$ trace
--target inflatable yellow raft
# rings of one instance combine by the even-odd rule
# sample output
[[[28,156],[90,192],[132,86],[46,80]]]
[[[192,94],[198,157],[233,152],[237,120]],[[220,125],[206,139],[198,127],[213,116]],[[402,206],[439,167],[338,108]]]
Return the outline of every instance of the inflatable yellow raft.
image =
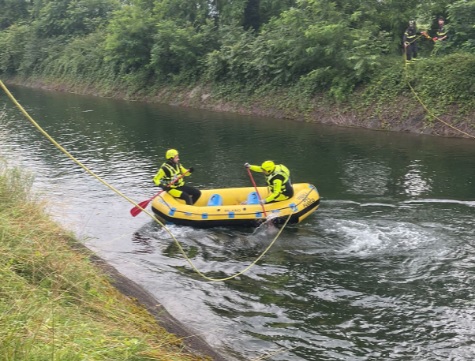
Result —
[[[288,200],[261,205],[255,188],[251,187],[201,190],[202,194],[199,200],[193,205],[186,205],[184,201],[170,196],[167,192],[163,192],[152,201],[152,210],[163,222],[202,228],[221,226],[244,226],[255,227],[267,219],[271,219],[276,224],[283,224],[290,215],[289,225],[301,222],[319,208],[320,197],[316,187],[308,183],[293,184],[294,190],[294,196]],[[259,196],[263,199],[267,197],[268,191],[266,187],[258,187]]]

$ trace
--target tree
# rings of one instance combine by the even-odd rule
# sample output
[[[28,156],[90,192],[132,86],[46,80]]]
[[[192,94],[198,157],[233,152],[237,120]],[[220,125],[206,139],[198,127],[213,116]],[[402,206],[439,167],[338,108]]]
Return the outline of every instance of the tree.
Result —
[[[28,18],[28,10],[30,6],[30,1],[24,0],[0,0],[0,10],[1,8],[0,17],[0,30],[5,29],[17,22]]]
[[[29,35],[29,30],[27,25],[12,25],[6,30],[0,32],[0,49],[3,49],[0,53],[0,73],[15,74],[20,68],[24,55],[24,50],[22,44],[25,44]]]
[[[188,81],[195,79],[202,71],[202,60],[207,53],[213,50],[214,46],[213,37],[213,24],[209,20],[208,27],[202,26],[199,31],[189,23],[184,25],[180,25],[171,20],[160,22],[157,26],[153,46],[151,50],[151,59],[150,63],[151,67],[160,80],[172,80],[178,78],[182,81],[185,79]]]
[[[256,31],[259,30],[261,24],[260,19],[260,0],[248,0],[246,6],[244,10],[244,15],[243,26],[245,30],[252,29]]]
[[[447,6],[448,10],[450,24],[449,25],[450,37],[448,45],[452,48],[459,48],[465,51],[475,53],[475,26],[474,22],[475,16],[475,0],[469,1],[458,1]]]
[[[212,9],[208,0],[189,0],[185,1],[181,0],[159,0],[154,3],[153,9],[154,17],[158,20],[173,20],[176,22],[190,23],[197,27],[205,24],[208,19],[212,18]]]
[[[150,54],[153,43],[153,38],[155,31],[155,24],[151,12],[143,12],[138,6],[125,6],[116,13],[108,26],[104,47],[106,56],[105,57],[106,61],[114,63],[121,71],[127,73],[148,66],[150,59]]]
[[[37,33],[41,36],[52,37],[65,35],[69,37],[88,34],[94,31],[100,26],[107,22],[113,11],[119,7],[119,0],[41,0],[35,5],[34,12],[34,23]]]

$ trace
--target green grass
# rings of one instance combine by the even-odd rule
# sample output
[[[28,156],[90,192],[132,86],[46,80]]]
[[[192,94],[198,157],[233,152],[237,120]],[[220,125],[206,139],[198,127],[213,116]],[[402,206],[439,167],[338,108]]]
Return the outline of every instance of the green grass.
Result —
[[[200,356],[185,353],[181,339],[165,331],[148,312],[133,300],[123,295],[111,285],[109,278],[93,263],[86,251],[78,251],[77,240],[51,220],[45,211],[45,204],[33,197],[30,188],[33,179],[15,168],[10,168],[0,160],[0,360],[26,360],[30,361],[43,360],[138,360],[191,361],[206,359]]]

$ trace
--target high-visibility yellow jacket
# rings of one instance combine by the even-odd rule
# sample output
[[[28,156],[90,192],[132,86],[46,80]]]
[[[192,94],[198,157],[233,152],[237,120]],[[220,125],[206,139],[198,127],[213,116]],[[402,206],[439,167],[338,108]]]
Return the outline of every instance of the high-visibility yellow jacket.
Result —
[[[291,182],[290,176],[290,172],[286,166],[281,164],[276,166],[273,172],[265,175],[266,179],[267,186],[269,187],[269,195],[265,199],[266,203],[285,200],[293,196],[293,188]],[[249,169],[253,171],[262,173],[264,172],[261,166],[255,165],[250,165]]]
[[[175,163],[172,161],[168,161],[162,164],[162,165],[154,177],[153,180],[155,184],[163,187],[174,188],[183,186],[185,183],[183,177],[177,180],[174,184],[170,184],[181,175],[189,176],[191,174],[179,163]]]

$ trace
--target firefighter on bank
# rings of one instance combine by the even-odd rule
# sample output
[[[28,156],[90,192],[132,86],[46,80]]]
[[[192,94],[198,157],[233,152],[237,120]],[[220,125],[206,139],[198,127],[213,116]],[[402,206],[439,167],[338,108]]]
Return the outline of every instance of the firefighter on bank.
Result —
[[[438,28],[436,34],[436,36],[432,39],[434,42],[439,41],[444,41],[448,39],[448,32],[446,29],[445,24],[445,20],[441,15],[438,19]]]
[[[193,187],[185,185],[184,176],[188,176],[194,171],[193,167],[187,169],[181,165],[178,151],[174,149],[168,149],[165,156],[166,160],[160,168],[153,179],[154,183],[162,188],[174,197],[184,200],[189,205],[194,205],[201,195],[201,191]]]
[[[448,46],[448,31],[445,25],[445,20],[443,17],[439,17],[438,20],[438,30],[437,28],[436,36],[431,39],[435,42],[434,46],[433,53],[435,55],[441,55],[446,54]]]
[[[262,163],[262,165],[252,165],[246,162],[244,166],[254,172],[264,173],[269,191],[269,195],[264,199],[260,201],[263,203],[269,203],[281,201],[291,198],[293,196],[294,192],[291,182],[289,169],[283,164],[276,165],[273,161],[267,160]]]
[[[408,27],[405,31],[403,36],[403,40],[406,64],[417,59],[417,54],[418,50],[417,43],[417,39],[422,35],[426,37],[429,37],[426,31],[418,31],[417,29],[415,20],[410,20],[408,23]]]

